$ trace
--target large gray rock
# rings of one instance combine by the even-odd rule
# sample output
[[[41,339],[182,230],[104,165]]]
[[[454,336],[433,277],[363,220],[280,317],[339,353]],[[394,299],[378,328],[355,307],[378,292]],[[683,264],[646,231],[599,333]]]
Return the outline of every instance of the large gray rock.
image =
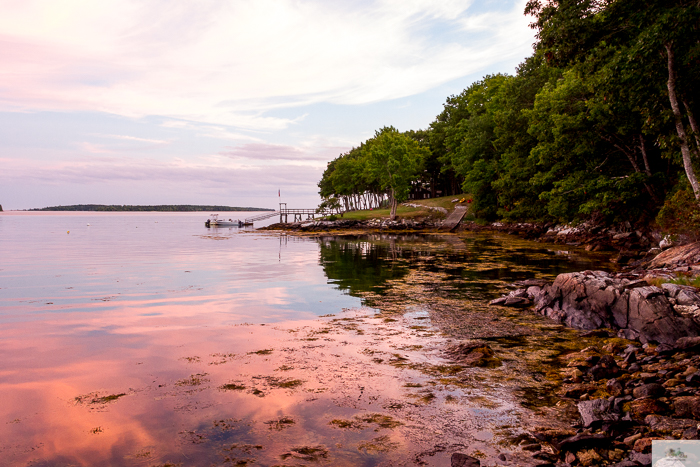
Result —
[[[583,421],[584,427],[589,427],[594,423],[600,421],[610,420],[614,421],[619,420],[619,414],[612,413],[613,403],[605,399],[596,399],[588,401],[578,402],[577,407]]]
[[[693,243],[681,246],[670,248],[657,255],[650,263],[648,267],[651,269],[661,268],[666,267],[671,268],[679,266],[696,264],[700,263],[700,242]]]
[[[480,467],[480,461],[475,458],[462,453],[453,453],[451,457],[451,467]]]
[[[673,306],[662,288],[651,286],[643,280],[631,281],[624,278],[615,277],[603,271],[584,271],[574,273],[560,274],[550,286],[545,286],[539,294],[533,297],[535,301],[535,310],[541,314],[576,329],[589,330],[600,328],[609,328],[619,330],[621,335],[630,338],[638,339],[644,343],[651,342],[673,345],[679,337],[700,336],[700,327],[689,317],[682,316]],[[694,299],[690,290],[674,291],[677,298],[683,293],[691,303]]]

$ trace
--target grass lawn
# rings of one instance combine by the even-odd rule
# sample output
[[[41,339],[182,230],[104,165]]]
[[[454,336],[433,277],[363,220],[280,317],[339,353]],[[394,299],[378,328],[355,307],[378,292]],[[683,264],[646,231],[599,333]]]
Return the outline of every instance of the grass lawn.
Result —
[[[375,209],[373,210],[369,210],[351,211],[344,213],[342,219],[360,220],[364,220],[380,218],[389,218],[390,213],[390,209]],[[406,219],[410,219],[418,217],[425,217],[434,214],[430,210],[403,206],[399,206],[397,209],[397,217]]]
[[[411,200],[405,201],[412,204],[418,204],[426,206],[437,207],[441,207],[446,209],[450,212],[455,209],[453,208],[460,203],[452,203],[452,200],[455,199],[461,200],[463,198],[467,199],[471,199],[473,195],[462,193],[464,194],[460,194],[435,198],[419,200]]]
[[[452,203],[453,199],[471,198],[470,194],[455,195],[437,198],[418,200],[407,200],[408,203],[434,207],[441,207],[447,209],[450,213],[458,203]],[[433,210],[410,207],[400,205],[397,210],[397,218],[409,219],[431,217],[444,217],[441,213]],[[346,212],[341,219],[364,220],[380,218],[388,218],[391,210],[387,209],[362,210]]]

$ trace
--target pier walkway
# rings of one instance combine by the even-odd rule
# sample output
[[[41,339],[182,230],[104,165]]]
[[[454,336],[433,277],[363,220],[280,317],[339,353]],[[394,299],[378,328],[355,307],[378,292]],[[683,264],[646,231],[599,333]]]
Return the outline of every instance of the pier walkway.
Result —
[[[448,231],[450,232],[456,229],[459,224],[464,216],[467,212],[467,206],[456,206],[454,210],[447,218],[443,223],[439,229],[441,231]]]
[[[271,218],[277,216],[280,218],[280,223],[289,223],[289,215],[293,216],[292,222],[300,222],[313,219],[317,216],[321,217],[331,215],[333,212],[327,211],[316,212],[316,209],[290,209],[286,207],[286,203],[280,203],[280,209],[276,211],[268,212],[245,219],[245,223],[247,224]]]

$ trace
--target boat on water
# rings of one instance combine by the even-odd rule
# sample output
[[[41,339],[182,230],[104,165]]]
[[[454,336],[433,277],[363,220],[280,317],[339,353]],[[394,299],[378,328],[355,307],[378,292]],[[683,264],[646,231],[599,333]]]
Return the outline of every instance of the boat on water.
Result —
[[[241,227],[245,225],[249,225],[242,221],[238,220],[228,219],[229,220],[223,219],[219,219],[217,214],[211,214],[209,219],[205,220],[205,227]]]

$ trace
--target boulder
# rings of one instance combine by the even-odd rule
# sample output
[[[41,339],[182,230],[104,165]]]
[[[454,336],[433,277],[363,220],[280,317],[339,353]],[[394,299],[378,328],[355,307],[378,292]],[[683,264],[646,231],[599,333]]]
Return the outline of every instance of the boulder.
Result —
[[[688,350],[698,348],[700,347],[700,337],[694,336],[696,337],[682,337],[677,340],[675,344],[675,347],[680,350]]]
[[[667,390],[660,384],[656,383],[650,383],[634,388],[633,392],[633,396],[638,399],[649,398],[656,398],[664,396]]]
[[[691,265],[700,263],[700,242],[696,242],[690,244],[669,248],[658,255],[651,261],[648,267],[651,269],[665,268],[673,268],[684,265]]]
[[[559,444],[559,448],[563,451],[578,451],[582,449],[587,449],[592,447],[607,446],[612,442],[611,438],[603,434],[594,434],[580,433],[562,440]]]
[[[487,344],[479,342],[465,342],[451,347],[446,350],[446,354],[450,356],[454,361],[466,366],[475,367],[487,367],[491,368],[501,366],[501,361],[494,354],[493,350]]]
[[[614,276],[602,271],[585,271],[573,273],[560,274],[551,285],[545,287],[534,298],[536,311],[541,314],[573,328],[587,330],[602,328],[617,329],[622,337],[640,340],[645,343],[652,342],[673,345],[679,337],[700,336],[700,327],[691,318],[679,314],[668,300],[664,289],[649,285],[645,280],[633,280]],[[688,300],[692,299],[689,291],[687,291]]]
[[[451,467],[480,467],[480,461],[475,458],[462,453],[453,453],[451,457]]]
[[[606,420],[619,420],[619,414],[612,413],[613,403],[605,399],[592,399],[594,400],[578,402],[577,406],[583,422],[584,427],[589,427],[596,422]]]
[[[624,392],[624,387],[621,382],[615,378],[611,378],[606,383],[606,389],[611,395],[616,397],[620,395]]]
[[[696,427],[698,423],[696,420],[688,419],[679,419],[657,415],[648,415],[644,421],[653,430],[658,433],[671,433],[675,431],[683,431],[692,427]]]
[[[675,416],[683,418],[691,418],[700,419],[700,396],[680,396],[674,400],[674,404]]]
[[[489,305],[507,306],[514,307],[528,307],[532,305],[531,296],[526,289],[522,288],[510,292],[510,293],[505,296],[496,299],[489,302]],[[540,290],[536,287],[531,287],[534,294],[535,289]]]
[[[667,408],[665,404],[655,399],[649,398],[639,399],[629,402],[629,413],[632,419],[642,423],[646,416],[654,414],[659,414],[665,412]]]
[[[676,301],[677,305],[688,306],[692,306],[700,304],[700,296],[694,287],[684,287],[680,286],[681,288],[676,296]]]

